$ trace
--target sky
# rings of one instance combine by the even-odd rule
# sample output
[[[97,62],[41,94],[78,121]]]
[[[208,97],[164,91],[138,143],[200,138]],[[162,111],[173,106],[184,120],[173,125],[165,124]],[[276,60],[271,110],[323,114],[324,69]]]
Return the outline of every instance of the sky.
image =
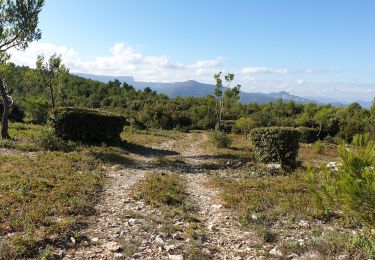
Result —
[[[137,81],[170,82],[196,80],[207,83],[214,83],[213,74],[219,71],[235,74],[236,84],[241,84],[243,91],[264,93],[286,91],[296,95],[307,97],[317,97],[348,102],[360,100],[370,101],[375,95],[375,1],[356,0],[316,0],[312,1],[290,0],[177,0],[47,0],[40,16],[39,27],[42,31],[42,40],[33,43],[23,52],[12,50],[12,61],[17,64],[35,67],[35,61],[38,54],[43,54],[47,57],[55,53],[62,55],[63,60],[70,71],[113,76],[133,76]]]

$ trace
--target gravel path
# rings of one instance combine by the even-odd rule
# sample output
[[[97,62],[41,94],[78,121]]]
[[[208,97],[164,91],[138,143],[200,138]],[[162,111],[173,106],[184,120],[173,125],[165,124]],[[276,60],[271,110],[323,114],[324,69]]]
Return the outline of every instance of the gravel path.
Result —
[[[200,169],[201,165],[215,162],[211,155],[200,146],[208,139],[207,133],[191,133],[178,140],[170,140],[152,148],[164,149],[178,153],[170,157],[182,158],[186,164],[183,170],[179,171],[177,167],[162,170],[150,167],[150,157],[137,157],[141,160],[139,167],[125,168],[119,165],[114,165],[107,169],[106,176],[107,180],[101,199],[96,207],[98,213],[88,219],[88,227],[81,232],[83,239],[73,248],[64,253],[64,259],[113,259],[117,258],[161,259],[172,259],[181,260],[182,255],[186,255],[186,250],[189,239],[179,238],[179,232],[170,237],[164,235],[160,230],[163,226],[163,214],[156,209],[150,207],[141,201],[134,200],[131,195],[133,186],[147,174],[151,172],[162,171],[166,173],[175,172],[183,174],[187,181],[187,189],[191,201],[195,203],[199,210],[198,214],[203,223],[205,235],[205,239],[202,244],[204,254],[210,259],[255,259],[260,252],[259,241],[253,232],[242,229],[238,220],[230,210],[224,208],[218,194],[219,191],[206,185],[210,173]],[[170,223],[171,226],[184,225],[184,223]],[[72,244],[76,240],[72,238]]]

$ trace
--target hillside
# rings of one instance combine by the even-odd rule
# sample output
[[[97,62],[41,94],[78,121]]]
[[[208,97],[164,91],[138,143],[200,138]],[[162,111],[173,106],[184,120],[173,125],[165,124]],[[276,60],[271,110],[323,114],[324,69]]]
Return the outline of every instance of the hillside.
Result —
[[[156,91],[167,95],[172,98],[179,96],[184,97],[192,96],[195,97],[203,97],[209,95],[213,95],[215,86],[211,84],[207,84],[192,80],[183,82],[163,83],[149,82],[135,81],[133,77],[129,76],[103,76],[81,73],[76,73],[78,76],[89,79],[96,80],[106,83],[112,80],[118,79],[121,82],[125,82],[133,86],[137,89],[143,89],[148,87]],[[266,94],[262,93],[250,93],[241,91],[240,96],[240,103],[264,103],[273,102],[280,98],[286,101],[292,100],[298,103],[302,103],[317,102],[313,100],[292,95],[285,91]]]

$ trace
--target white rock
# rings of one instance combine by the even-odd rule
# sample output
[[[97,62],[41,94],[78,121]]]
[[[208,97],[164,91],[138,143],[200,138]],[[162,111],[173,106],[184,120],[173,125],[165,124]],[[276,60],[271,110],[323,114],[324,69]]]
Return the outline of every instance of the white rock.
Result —
[[[76,241],[74,237],[70,237],[71,242],[74,244],[76,244]]]
[[[252,214],[251,217],[253,220],[257,220],[259,218],[254,214]]]
[[[220,204],[214,204],[210,207],[214,209],[220,209],[224,207]]]
[[[328,162],[326,165],[326,167],[335,170],[333,171],[338,171],[338,167],[342,165],[343,164],[333,161],[332,162]]]
[[[178,247],[175,245],[169,245],[165,246],[166,251],[168,252],[172,250],[174,250]]]
[[[298,258],[298,255],[294,253],[293,253],[289,255],[288,256],[289,259],[294,259]]]
[[[210,231],[214,231],[216,228],[217,227],[213,224],[209,224],[207,227]]]
[[[168,255],[168,259],[171,260],[183,260],[183,258],[184,260],[183,255]]]
[[[114,256],[115,259],[123,259],[124,257],[125,256],[121,253],[115,253]]]
[[[92,239],[91,237],[91,242],[93,242],[94,243],[99,241],[99,238],[95,237],[93,237]]]
[[[282,256],[283,255],[281,251],[276,247],[275,247],[269,251],[270,256],[271,255],[278,256]]]
[[[273,169],[280,169],[281,168],[281,164],[279,163],[271,163],[267,164],[267,167]]]
[[[164,242],[162,238],[161,239],[160,235],[159,235],[155,237],[155,242],[159,244],[164,244]]]
[[[141,222],[139,220],[132,218],[128,220],[128,224],[132,226],[133,225],[139,224]]]
[[[309,226],[309,222],[308,221],[300,220],[298,223],[299,226],[304,227],[308,227]]]
[[[106,248],[110,251],[113,252],[117,252],[122,249],[121,245],[120,245],[116,242],[110,242],[106,244]]]

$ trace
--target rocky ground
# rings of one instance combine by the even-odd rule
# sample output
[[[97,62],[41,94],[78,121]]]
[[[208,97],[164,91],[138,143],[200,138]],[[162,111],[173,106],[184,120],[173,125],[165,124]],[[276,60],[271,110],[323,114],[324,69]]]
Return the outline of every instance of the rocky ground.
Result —
[[[101,198],[97,206],[97,214],[89,218],[87,227],[81,231],[81,236],[78,243],[72,236],[71,241],[73,245],[69,250],[57,250],[56,253],[65,259],[169,259],[183,259],[186,254],[192,251],[190,237],[185,233],[189,224],[169,216],[160,210],[151,207],[140,200],[135,200],[132,195],[132,187],[147,174],[152,172],[177,173],[182,174],[186,178],[188,185],[189,200],[198,208],[197,217],[201,220],[199,224],[199,231],[202,238],[199,247],[201,258],[216,259],[252,259],[264,254],[264,250],[261,246],[259,240],[253,232],[243,229],[235,215],[222,205],[216,189],[207,185],[208,176],[213,172],[202,169],[202,165],[215,162],[205,149],[200,146],[207,138],[207,134],[189,134],[178,140],[173,139],[153,147],[163,151],[172,151],[170,158],[178,158],[183,164],[172,164],[165,167],[157,167],[152,164],[152,160],[163,155],[154,154],[134,155],[135,163],[128,167],[121,165],[114,165],[106,169],[106,177],[107,181]]]
[[[132,164],[114,164],[106,168],[106,181],[102,195],[97,205],[97,214],[89,218],[87,227],[81,230],[79,237],[70,239],[71,249],[59,249],[55,251],[58,258],[69,259],[169,259],[173,260],[188,259],[254,259],[285,258],[275,243],[265,243],[254,231],[241,225],[237,215],[225,206],[221,200],[219,190],[208,183],[212,174],[228,175],[228,164],[237,163],[228,161],[222,168],[223,162],[204,145],[208,138],[208,133],[189,133],[180,138],[170,138],[166,141],[157,145],[152,145],[140,152],[129,151],[127,155],[131,157]],[[194,208],[193,213],[195,221],[187,220],[179,215],[164,209],[152,207],[140,199],[136,199],[133,193],[135,185],[145,178],[149,174],[177,174],[182,176],[186,183],[189,204]],[[280,227],[272,227],[280,234],[279,241],[290,241],[298,243],[302,243],[309,238],[306,228],[310,223],[303,221],[294,228],[286,232]],[[319,255],[313,252],[304,255],[292,254],[288,255],[285,259],[319,259]],[[234,178],[241,175],[245,166],[233,166],[229,174]],[[222,166],[213,169],[206,165]]]

